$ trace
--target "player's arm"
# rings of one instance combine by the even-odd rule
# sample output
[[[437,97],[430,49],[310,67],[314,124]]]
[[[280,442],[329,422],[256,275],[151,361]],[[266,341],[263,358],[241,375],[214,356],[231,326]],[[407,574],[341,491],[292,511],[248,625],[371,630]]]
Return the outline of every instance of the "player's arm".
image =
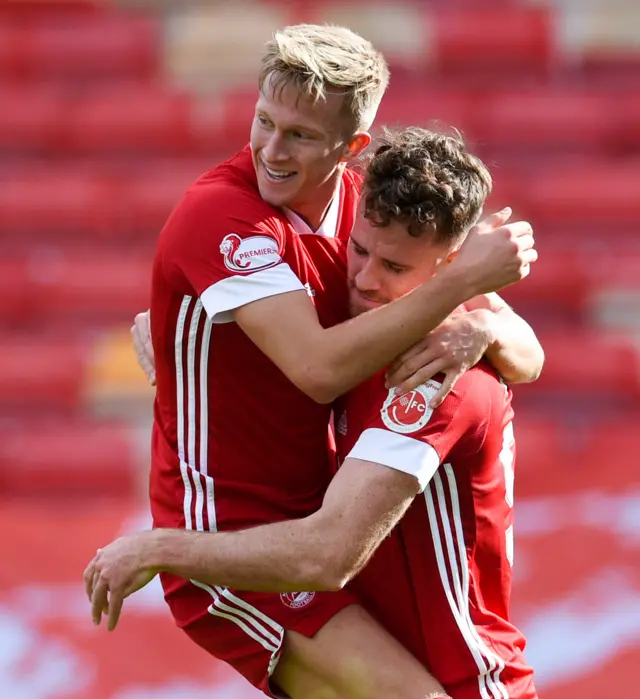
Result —
[[[424,489],[451,447],[466,429],[458,395],[453,393],[434,414],[424,413],[415,430],[429,430],[433,443],[385,429],[379,408],[373,411],[373,417],[328,487],[322,507],[306,518],[265,525],[242,531],[216,533],[163,529],[135,534],[119,539],[100,550],[85,571],[85,582],[94,620],[98,623],[102,614],[108,612],[110,629],[116,624],[123,600],[148,582],[158,572],[165,571],[207,584],[263,591],[333,590],[341,588],[360,571],[371,555],[404,514],[416,495]],[[421,397],[425,402],[438,389],[437,381],[422,389]],[[393,410],[393,404],[386,406],[386,391],[371,405],[376,408],[384,401],[386,410]]]
[[[361,570],[371,555],[401,518],[422,487],[416,477],[372,462],[349,458],[341,467],[328,488],[321,508],[311,516],[302,519],[267,525],[248,530],[212,535],[174,530],[159,530],[149,552],[148,566],[211,584],[263,591],[333,590],[340,589]]]
[[[495,292],[472,299],[464,304],[475,317],[480,332],[486,334],[488,343],[486,357],[506,381],[512,383],[525,383],[537,380],[543,368],[545,356],[544,351],[535,333],[529,324],[521,317]]]
[[[330,402],[378,371],[440,324],[454,309],[469,298],[516,281],[528,272],[530,261],[535,260],[529,224],[521,223],[477,232],[469,236],[456,260],[443,271],[399,300],[329,329],[321,328],[309,299],[302,293],[272,296],[234,309],[234,320],[255,343],[300,389],[319,402]],[[496,215],[495,224],[499,225],[506,219]]]
[[[100,550],[87,568],[84,576],[87,593],[91,601],[94,623],[99,624],[102,614],[108,615],[108,629],[115,628],[125,598],[145,585],[159,572],[164,571],[205,584],[226,586],[238,589],[273,592],[327,590],[339,590],[360,571],[371,555],[403,515],[423,485],[420,477],[356,458],[348,458],[330,484],[321,507],[316,513],[306,518],[265,525],[242,531],[214,533],[167,529],[159,529],[123,537]]]
[[[544,361],[544,352],[531,327],[508,306],[496,293],[475,298],[465,303],[466,310],[461,310],[451,315],[425,338],[397,358],[391,365],[387,373],[388,387],[396,387],[401,394],[410,391],[440,373],[445,375],[441,389],[432,401],[432,407],[437,407],[453,388],[462,375],[484,357],[493,365],[505,380],[511,383],[521,383],[535,381],[540,374]]]

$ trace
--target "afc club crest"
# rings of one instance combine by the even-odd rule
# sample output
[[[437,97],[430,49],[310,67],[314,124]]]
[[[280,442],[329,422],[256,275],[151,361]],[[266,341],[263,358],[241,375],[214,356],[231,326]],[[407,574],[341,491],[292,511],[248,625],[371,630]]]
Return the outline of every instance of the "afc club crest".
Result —
[[[234,233],[225,236],[220,245],[220,252],[223,256],[225,267],[234,272],[250,272],[275,266],[281,261],[277,241],[267,236],[260,235],[243,238]]]
[[[315,596],[316,592],[289,592],[280,594],[281,600],[287,607],[293,609],[299,609],[305,607],[312,602]]]
[[[384,424],[390,430],[405,434],[416,432],[424,427],[428,422],[433,412],[429,405],[430,400],[434,397],[441,386],[439,382],[431,380],[402,396],[396,395],[393,387],[389,392],[381,411],[381,417]]]

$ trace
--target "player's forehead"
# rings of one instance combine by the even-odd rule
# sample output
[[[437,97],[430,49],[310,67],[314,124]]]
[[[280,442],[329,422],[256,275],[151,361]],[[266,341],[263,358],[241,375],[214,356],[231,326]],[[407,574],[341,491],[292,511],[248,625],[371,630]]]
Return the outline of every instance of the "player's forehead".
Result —
[[[379,226],[363,216],[359,216],[352,234],[352,239],[355,244],[363,248],[371,255],[404,264],[408,264],[415,261],[417,253],[424,252],[427,247],[426,238],[421,237],[417,238],[410,235],[406,224],[402,222],[393,220],[386,226]]]
[[[293,127],[305,127],[326,133],[333,133],[343,127],[345,117],[342,110],[343,106],[343,99],[342,95],[332,94],[328,95],[327,99],[315,102],[312,98],[303,93],[294,83],[289,81],[283,82],[279,81],[273,76],[268,76],[258,94],[256,105],[256,111],[266,113],[272,121],[282,128]]]

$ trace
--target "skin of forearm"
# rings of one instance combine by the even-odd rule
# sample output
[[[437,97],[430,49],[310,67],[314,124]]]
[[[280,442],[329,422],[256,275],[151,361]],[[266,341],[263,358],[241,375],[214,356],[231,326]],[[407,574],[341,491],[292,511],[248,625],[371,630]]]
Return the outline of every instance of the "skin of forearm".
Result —
[[[307,359],[309,366],[325,367],[323,375],[318,378],[318,384],[322,387],[318,402],[330,402],[353,388],[388,365],[399,355],[420,340],[443,321],[451,312],[472,295],[465,282],[456,272],[448,271],[436,276],[394,303],[368,312],[323,332],[313,355]],[[321,357],[329,357],[330,361],[321,361]]]
[[[544,362],[544,352],[533,330],[525,320],[508,309],[497,311],[483,310],[473,311],[480,317],[488,335],[489,343],[485,356],[508,383],[525,383],[535,381],[540,375]]]
[[[305,519],[267,525],[243,531],[211,533],[166,529],[158,529],[151,533],[147,548],[141,555],[144,568],[171,573],[187,579],[194,579],[206,584],[232,587],[236,589],[271,592],[304,591],[335,589],[343,585],[331,571],[330,551],[336,548],[318,540],[313,526],[307,526]]]

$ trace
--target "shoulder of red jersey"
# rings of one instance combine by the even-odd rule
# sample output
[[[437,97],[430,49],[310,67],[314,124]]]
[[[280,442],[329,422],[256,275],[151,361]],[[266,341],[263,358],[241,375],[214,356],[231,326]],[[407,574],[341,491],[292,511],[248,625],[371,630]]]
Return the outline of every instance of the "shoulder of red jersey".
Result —
[[[222,254],[232,271],[246,272],[273,264],[276,254],[281,254],[284,238],[285,224],[282,214],[265,202],[261,197],[247,166],[252,166],[245,151],[241,151],[238,155],[199,177],[189,188],[174,210],[160,235],[159,248],[176,260],[195,253],[199,258],[213,253]],[[255,252],[265,251],[262,256]]]
[[[288,225],[283,215],[264,201],[251,178],[252,163],[246,150],[196,180],[178,204],[163,229],[158,244],[157,260],[168,282],[185,293],[200,296],[210,316],[222,318],[218,315],[269,295],[303,289],[301,282],[284,262]],[[241,277],[252,279],[245,284]]]
[[[381,423],[389,430],[404,434],[418,434],[429,426],[441,413],[455,421],[480,419],[484,416],[490,403],[508,404],[511,392],[488,363],[482,362],[461,376],[454,387],[436,411],[429,407],[431,401],[441,388],[444,375],[438,375],[401,396],[396,395],[395,390],[386,388],[382,376],[377,377],[372,384],[369,395],[372,408],[371,419],[375,419],[378,412]]]
[[[477,453],[482,447],[487,429],[497,404],[498,411],[510,409],[510,393],[491,368],[480,364],[464,374],[452,391],[437,409],[430,408],[430,403],[442,385],[442,376],[437,376],[405,394],[398,397],[394,389],[385,388],[383,375],[376,377],[370,385],[367,399],[352,403],[356,410],[368,412],[366,417],[356,415],[353,421],[362,426],[362,432],[348,457],[372,461],[415,475],[423,489],[439,466],[455,448],[469,454]]]

